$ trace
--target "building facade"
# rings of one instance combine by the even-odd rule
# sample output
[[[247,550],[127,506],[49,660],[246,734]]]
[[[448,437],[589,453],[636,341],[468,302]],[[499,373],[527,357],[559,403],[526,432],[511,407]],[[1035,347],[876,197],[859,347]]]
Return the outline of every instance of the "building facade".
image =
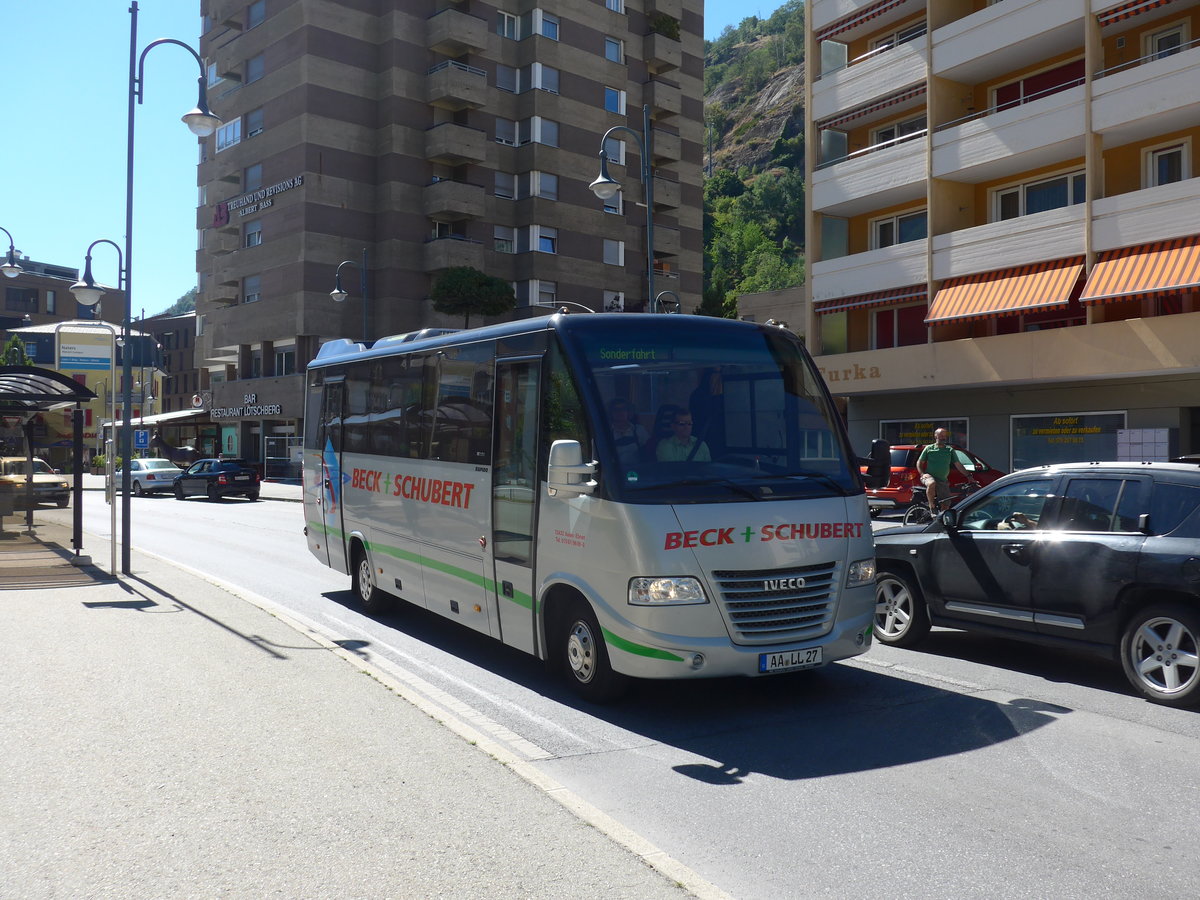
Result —
[[[470,266],[514,284],[521,316],[564,304],[629,311],[647,309],[647,256],[653,257],[657,291],[674,290],[686,309],[699,305],[702,273],[702,0],[204,0],[201,50],[209,69],[209,103],[225,124],[202,144],[197,361],[225,451],[263,460],[291,453],[301,433],[303,370],[322,342],[339,337],[369,340],[431,326],[462,326],[433,312],[429,299],[435,278],[451,266]],[[624,195],[602,202],[587,187],[598,174],[601,137],[615,124],[630,128],[607,141],[612,176],[624,184]],[[649,109],[654,223],[653,248],[648,248],[641,179],[645,105]],[[329,298],[338,268],[348,299],[338,304]]]
[[[808,5],[807,155],[809,343],[834,393],[846,398],[847,419],[856,445],[880,436],[898,443],[928,441],[934,424],[946,424],[978,453],[1001,468],[1090,459],[1159,459],[1200,449],[1200,187],[1193,160],[1200,129],[1200,8],[1195,0],[813,0]]]

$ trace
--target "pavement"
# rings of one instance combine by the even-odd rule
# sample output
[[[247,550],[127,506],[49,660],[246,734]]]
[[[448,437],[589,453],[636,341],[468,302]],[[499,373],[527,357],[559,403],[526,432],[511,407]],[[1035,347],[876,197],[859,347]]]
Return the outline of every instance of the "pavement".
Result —
[[[558,898],[582,895],[617,898],[725,897],[721,891],[540,772],[506,745],[429,703],[357,653],[352,642],[333,643],[262,599],[133,548],[132,575],[114,578],[95,565],[72,565],[70,527],[5,517],[0,535],[0,613],[6,636],[0,681],[0,896],[4,898],[419,898]],[[299,501],[300,486],[266,483],[263,498]],[[97,561],[109,558],[108,542],[89,532],[85,543]],[[103,478],[89,475],[88,489],[103,489]]]

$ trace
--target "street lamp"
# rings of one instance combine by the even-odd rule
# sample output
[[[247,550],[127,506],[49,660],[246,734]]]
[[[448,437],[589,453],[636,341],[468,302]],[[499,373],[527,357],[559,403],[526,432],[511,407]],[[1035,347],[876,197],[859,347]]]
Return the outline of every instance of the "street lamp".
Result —
[[[10,244],[7,254],[6,260],[0,267],[0,271],[3,271],[4,275],[10,278],[14,278],[20,274],[22,269],[16,259],[16,252],[15,247],[11,233],[2,227],[0,227],[0,231],[2,231],[8,236]]]
[[[132,0],[130,10],[129,88],[127,122],[127,145],[124,274],[125,303],[122,332],[128,346],[131,332],[132,314],[134,143],[136,106],[144,102],[144,61],[149,51],[162,44],[173,44],[185,49],[193,56],[199,69],[197,106],[180,117],[188,129],[199,138],[211,135],[222,122],[208,107],[206,78],[203,60],[191,46],[179,40],[166,38],[154,40],[138,55],[137,47],[138,1]],[[126,461],[132,457],[132,369],[130,353],[123,354],[122,372],[123,382],[123,411],[119,455]],[[122,475],[122,573],[131,575],[131,555],[130,532],[131,517],[130,500],[132,479],[130,466],[125,464]]]
[[[681,300],[678,294],[672,290],[665,290],[658,293],[655,298],[654,307],[655,312],[662,309],[663,305],[667,303],[674,304],[676,312],[681,308]],[[665,299],[669,296],[674,299]]]
[[[367,343],[369,339],[368,325],[369,305],[367,286],[367,251],[364,247],[362,254],[362,261],[360,267],[360,293],[363,301],[362,324],[362,343]],[[330,297],[337,303],[344,302],[348,295],[342,286],[340,271],[345,265],[356,265],[352,260],[345,260],[338,265],[335,274],[335,285],[334,290],[330,292]]]
[[[641,161],[641,178],[643,185],[646,210],[646,245],[647,267],[646,272],[647,294],[647,304],[653,312],[655,303],[654,280],[653,192],[652,171],[650,158],[652,137],[650,127],[649,105],[643,105],[643,130],[641,134],[625,125],[617,125],[608,129],[601,138],[599,155],[600,161],[600,174],[589,186],[597,197],[603,200],[610,199],[623,189],[621,185],[608,174],[608,157],[605,146],[609,136],[618,131],[624,131],[632,135],[637,142]]]

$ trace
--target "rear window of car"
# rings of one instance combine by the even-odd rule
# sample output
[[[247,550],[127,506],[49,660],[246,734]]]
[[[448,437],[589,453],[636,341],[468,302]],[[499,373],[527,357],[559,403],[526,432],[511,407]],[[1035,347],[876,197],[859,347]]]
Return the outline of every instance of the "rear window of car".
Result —
[[[910,468],[915,466],[920,451],[913,449],[905,449],[891,448],[891,466],[898,468]]]
[[[1172,483],[1157,482],[1154,487],[1150,510],[1150,526],[1153,534],[1167,534],[1172,532],[1200,506],[1200,488]]]
[[[249,467],[244,460],[223,460],[216,463],[213,468],[228,471],[233,471]]]

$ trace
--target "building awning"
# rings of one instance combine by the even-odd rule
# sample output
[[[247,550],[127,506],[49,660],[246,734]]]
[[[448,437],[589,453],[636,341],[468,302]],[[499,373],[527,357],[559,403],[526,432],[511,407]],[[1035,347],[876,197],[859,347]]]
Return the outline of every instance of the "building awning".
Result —
[[[1098,15],[1097,19],[1101,27],[1107,26],[1114,23],[1165,5],[1173,0],[1132,0]]]
[[[1083,271],[1083,257],[1076,257],[959,278],[948,279],[937,293],[930,307],[925,323],[930,324],[1017,314],[1068,305]]]
[[[925,283],[906,287],[818,301],[814,302],[814,311],[818,314],[824,314],[885,305],[893,303],[927,301],[927,288]]]
[[[879,1],[869,6],[830,24],[819,30],[815,36],[818,41],[825,40],[849,30],[902,4],[906,0],[877,0]]]
[[[902,90],[881,99],[839,115],[823,122],[818,123],[817,127],[821,129],[835,128],[862,117],[873,114],[881,110],[925,94],[927,89],[926,85],[922,83]]]
[[[1097,304],[1200,287],[1200,235],[1102,252],[1089,277],[1081,298],[1082,304]]]
[[[140,427],[146,425],[172,424],[176,425],[185,424],[192,421],[209,418],[209,411],[205,409],[197,410],[181,410],[136,418],[133,422],[134,427]],[[101,422],[101,427],[106,428],[111,427],[114,423],[110,420]],[[115,423],[118,428],[123,426],[124,422],[119,420]]]

